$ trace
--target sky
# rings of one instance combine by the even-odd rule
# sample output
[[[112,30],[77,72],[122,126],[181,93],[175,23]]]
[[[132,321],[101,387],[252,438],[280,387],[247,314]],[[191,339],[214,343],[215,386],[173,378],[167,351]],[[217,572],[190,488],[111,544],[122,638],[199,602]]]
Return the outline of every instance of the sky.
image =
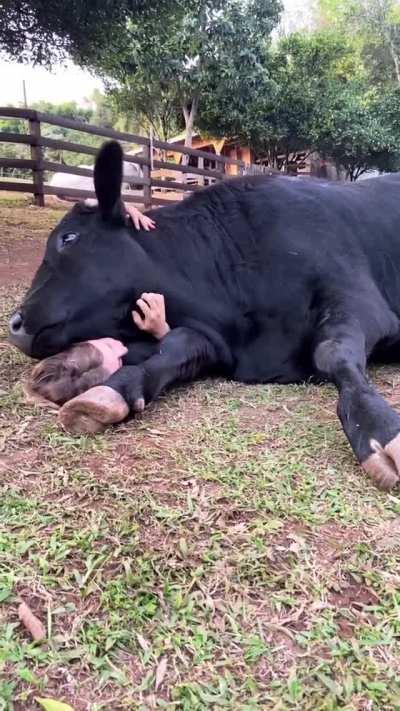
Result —
[[[40,100],[46,100],[56,103],[71,100],[75,100],[78,104],[83,105],[95,88],[102,89],[102,82],[70,63],[63,67],[58,67],[51,73],[45,69],[6,61],[0,59],[0,105],[17,105],[23,102],[23,80],[25,80],[28,106]],[[284,0],[284,12],[281,25],[286,33],[309,25],[315,0]]]
[[[70,100],[74,100],[83,105],[95,88],[102,88],[102,82],[70,63],[63,67],[59,67],[52,73],[42,68],[19,64],[15,62],[0,61],[0,105],[17,105],[23,101],[23,80],[25,80],[28,105],[40,100],[46,100],[57,103]]]

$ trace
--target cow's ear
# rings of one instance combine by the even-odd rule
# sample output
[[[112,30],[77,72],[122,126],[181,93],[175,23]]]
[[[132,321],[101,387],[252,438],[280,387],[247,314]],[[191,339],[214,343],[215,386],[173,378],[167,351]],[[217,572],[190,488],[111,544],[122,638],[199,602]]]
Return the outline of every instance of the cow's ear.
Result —
[[[104,143],[97,156],[94,171],[94,180],[95,190],[98,201],[100,212],[104,220],[124,220],[121,199],[121,189],[123,173],[123,152],[119,143],[115,141]]]

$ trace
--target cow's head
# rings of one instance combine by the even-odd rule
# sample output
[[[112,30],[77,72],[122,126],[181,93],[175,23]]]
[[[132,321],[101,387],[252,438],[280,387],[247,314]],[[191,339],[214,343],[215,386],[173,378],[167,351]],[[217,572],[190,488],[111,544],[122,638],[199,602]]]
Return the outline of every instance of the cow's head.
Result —
[[[117,142],[109,142],[100,150],[95,164],[94,181],[99,207],[91,208],[84,205],[76,205],[61,221],[49,236],[43,261],[22,304],[10,319],[10,341],[23,352],[36,358],[42,358],[60,351],[73,343],[88,339],[109,336],[127,341],[134,332],[130,312],[140,288],[134,274],[142,275],[146,269],[147,257],[126,225],[126,219],[121,200],[122,166],[122,150]]]

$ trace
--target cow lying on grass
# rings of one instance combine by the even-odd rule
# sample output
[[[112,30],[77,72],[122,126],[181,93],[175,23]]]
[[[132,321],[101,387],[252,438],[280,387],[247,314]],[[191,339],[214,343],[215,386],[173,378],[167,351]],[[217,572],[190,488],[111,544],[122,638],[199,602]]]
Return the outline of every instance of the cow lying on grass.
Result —
[[[75,415],[75,430],[96,431],[156,398],[161,391],[174,382],[192,380],[201,374],[215,372],[243,382],[294,383],[313,377],[334,382],[339,392],[338,412],[345,432],[358,460],[380,488],[391,489],[400,479],[400,417],[368,383],[365,372],[367,359],[377,354],[397,358],[400,348],[400,175],[390,175],[354,185],[299,180],[282,176],[246,177],[227,181],[198,192],[181,203],[152,212],[158,226],[151,236],[128,226],[121,202],[122,152],[117,142],[104,144],[95,164],[95,185],[99,207],[76,205],[51,233],[43,261],[22,304],[10,321],[10,340],[25,353],[39,359],[58,352],[79,341],[108,337],[122,341],[128,349],[124,365],[102,385],[80,396]],[[165,295],[170,331],[160,343],[133,325],[130,312],[141,292],[156,291]]]

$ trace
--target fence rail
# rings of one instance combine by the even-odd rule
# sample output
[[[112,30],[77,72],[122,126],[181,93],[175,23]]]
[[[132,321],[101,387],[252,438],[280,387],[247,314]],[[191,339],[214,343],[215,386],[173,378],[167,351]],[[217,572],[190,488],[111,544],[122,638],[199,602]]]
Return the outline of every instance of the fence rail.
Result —
[[[91,156],[96,156],[98,147],[45,136],[42,130],[42,124],[71,129],[106,139],[112,139],[139,147],[137,154],[128,153],[124,148],[124,163],[138,165],[138,174],[125,173],[123,181],[135,187],[133,191],[123,191],[124,201],[144,204],[146,208],[159,204],[169,204],[174,201],[160,195],[160,191],[173,192],[175,200],[186,193],[195,191],[205,184],[222,180],[228,177],[228,170],[241,175],[246,169],[245,162],[212,153],[133,134],[100,127],[85,123],[28,109],[0,107],[0,118],[22,120],[27,122],[28,131],[24,133],[6,131],[0,132],[0,144],[14,143],[29,146],[30,159],[0,157],[0,168],[29,170],[32,174],[32,181],[0,180],[0,190],[33,193],[35,204],[44,206],[46,194],[72,198],[96,197],[93,190],[46,183],[45,173],[62,173],[91,178],[93,174],[92,166],[75,166],[46,158],[46,150],[50,149]],[[172,162],[167,154],[181,155],[181,162]],[[204,168],[204,161],[208,161],[214,168]],[[197,165],[189,165],[189,161],[197,161]]]

